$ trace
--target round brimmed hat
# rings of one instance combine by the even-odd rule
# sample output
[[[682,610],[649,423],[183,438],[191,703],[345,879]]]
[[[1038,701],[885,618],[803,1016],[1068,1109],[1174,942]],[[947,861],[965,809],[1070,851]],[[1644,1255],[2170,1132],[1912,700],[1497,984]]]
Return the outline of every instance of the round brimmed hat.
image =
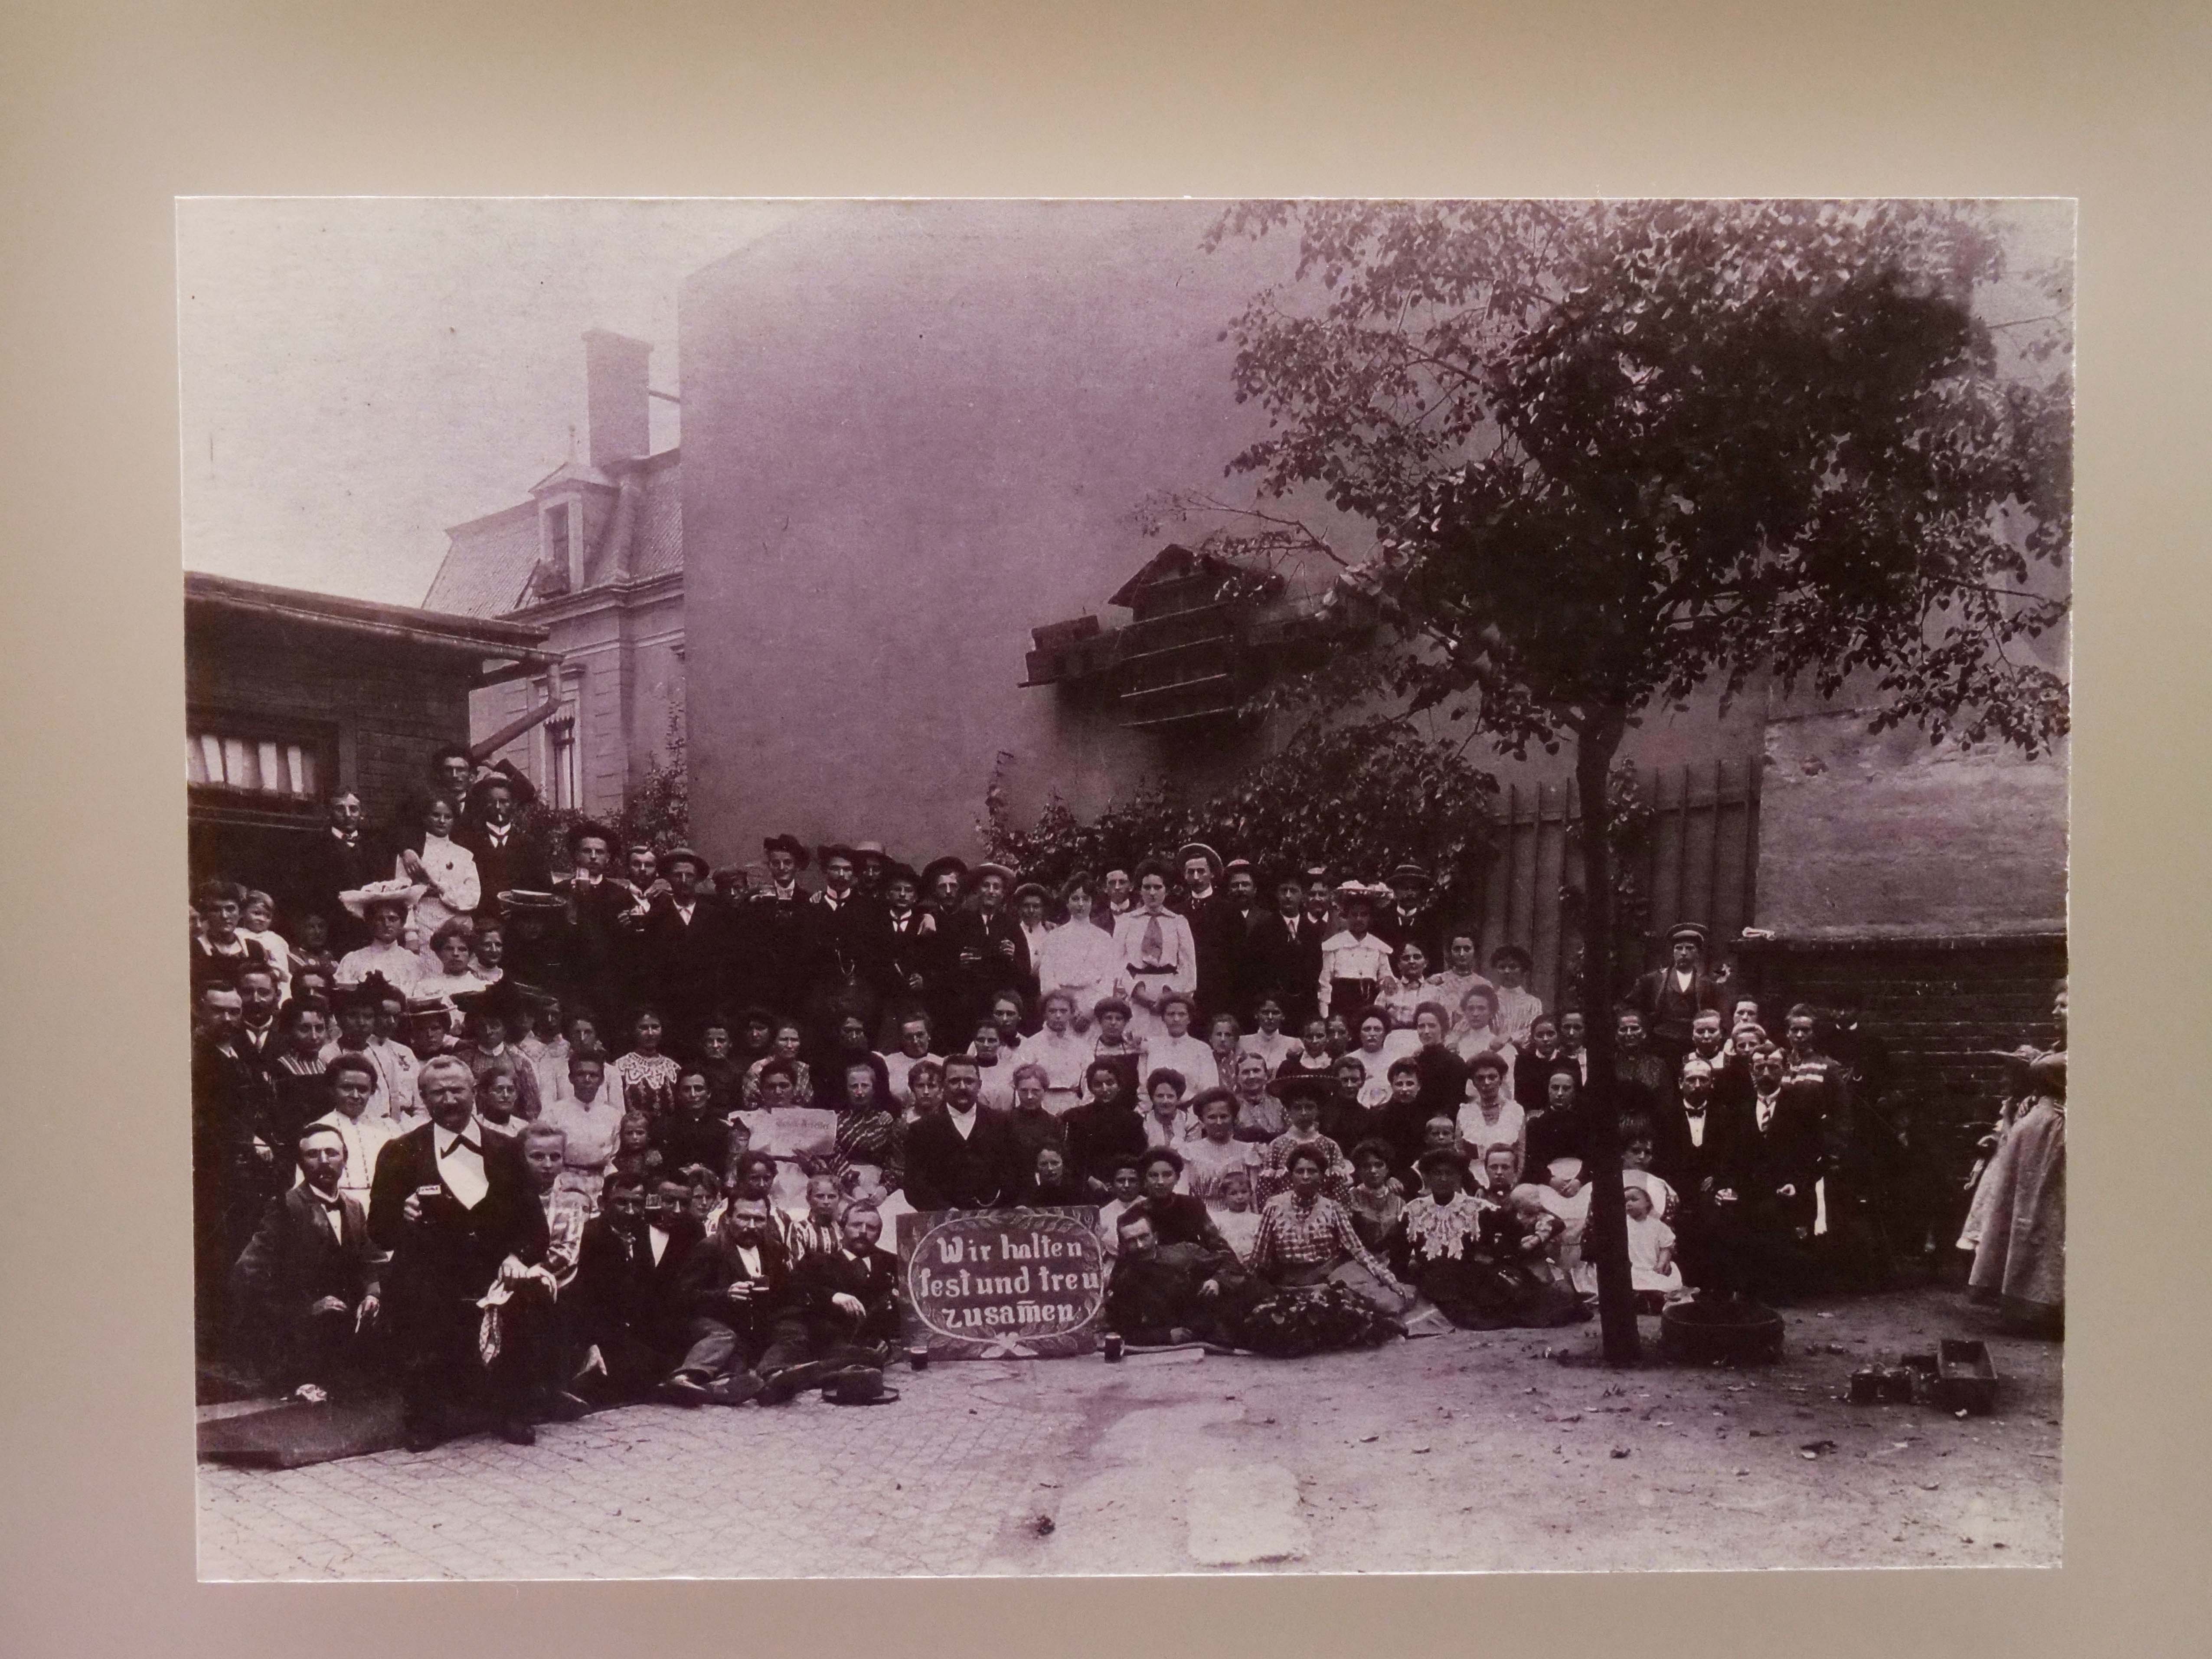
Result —
[[[1708,929],[1701,924],[1692,922],[1680,922],[1669,929],[1667,937],[1668,945],[1686,940],[1694,943],[1702,950],[1710,947],[1710,934]]]
[[[1223,869],[1223,861],[1220,854],[1210,846],[1200,842],[1193,841],[1184,844],[1177,849],[1176,862],[1178,867],[1186,865],[1194,857],[1204,858],[1215,873],[1218,874]]]
[[[495,896],[501,912],[509,915],[523,913],[549,913],[565,909],[567,901],[562,896],[551,892],[535,890],[508,889],[501,890]]]
[[[1224,878],[1240,872],[1257,875],[1255,866],[1250,860],[1241,856],[1229,860],[1222,866],[1222,873]]]
[[[450,998],[453,1004],[468,1016],[487,1015],[511,1024],[528,1018],[528,1004],[519,986],[504,977],[482,990],[457,993]]]
[[[679,846],[661,855],[659,866],[664,875],[679,863],[690,863],[698,879],[705,879],[711,875],[710,867],[703,856],[687,846]]]
[[[1433,877],[1428,870],[1416,863],[1407,861],[1400,863],[1389,872],[1389,882],[1394,885],[1401,882],[1416,883],[1425,885],[1433,885]]]
[[[900,1397],[897,1391],[885,1385],[881,1370],[858,1365],[833,1374],[823,1384],[822,1398],[829,1403],[844,1406],[865,1406],[893,1403]]]
[[[1296,1075],[1277,1080],[1274,1089],[1275,1095],[1286,1104],[1300,1099],[1310,1099],[1323,1105],[1334,1097],[1334,1085],[1328,1077],[1318,1074]]]
[[[795,836],[787,833],[764,838],[763,844],[764,856],[779,850],[789,852],[799,869],[805,869],[811,862],[811,855],[807,848]]]
[[[863,840],[854,843],[852,850],[856,858],[875,857],[886,860],[888,856],[883,843],[872,840]]]
[[[841,857],[850,862],[858,864],[857,849],[850,844],[842,842],[836,842],[817,847],[816,855],[820,863],[825,866],[832,858]]]
[[[1018,881],[1018,872],[1003,864],[987,860],[969,868],[966,876],[967,884],[972,887],[977,885],[985,876],[996,875],[1010,888]]]
[[[365,884],[362,888],[343,891],[338,895],[341,904],[353,915],[365,919],[371,908],[387,904],[397,904],[410,910],[428,890],[427,884],[411,884],[401,878]]]
[[[921,875],[908,864],[898,861],[889,861],[886,865],[882,875],[883,884],[886,886],[896,881],[904,881],[919,888],[924,884]]]
[[[921,884],[926,887],[933,886],[939,877],[946,873],[952,873],[964,883],[969,874],[969,867],[963,860],[953,855],[944,855],[931,861],[921,871]]]
[[[1391,896],[1387,886],[1364,883],[1356,878],[1349,878],[1339,884],[1335,891],[1340,902],[1360,902],[1371,903]]]

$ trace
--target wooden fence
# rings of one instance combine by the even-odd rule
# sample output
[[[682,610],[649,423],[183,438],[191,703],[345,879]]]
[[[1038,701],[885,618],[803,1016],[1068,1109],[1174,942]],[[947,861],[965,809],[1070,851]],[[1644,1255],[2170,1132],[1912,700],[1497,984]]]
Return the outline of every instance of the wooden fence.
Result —
[[[1626,872],[1642,897],[1647,963],[1662,959],[1664,929],[1683,921],[1702,922],[1711,930],[1717,953],[1724,953],[1753,917],[1760,763],[1756,757],[1691,764],[1644,773],[1638,779],[1640,796],[1652,816]],[[1480,928],[1483,959],[1507,941],[1524,945],[1534,957],[1534,988],[1548,1006],[1557,1006],[1579,942],[1571,891],[1579,894],[1583,877],[1579,849],[1569,844],[1581,816],[1577,792],[1571,783],[1507,787],[1498,811],[1498,850],[1470,917]]]

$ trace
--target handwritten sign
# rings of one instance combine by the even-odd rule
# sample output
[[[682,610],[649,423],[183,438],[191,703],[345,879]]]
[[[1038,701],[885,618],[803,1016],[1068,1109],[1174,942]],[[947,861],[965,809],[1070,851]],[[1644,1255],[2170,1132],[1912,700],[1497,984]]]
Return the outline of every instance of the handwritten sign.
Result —
[[[1054,1358],[1091,1352],[1104,1297],[1105,1267],[1094,1206],[906,1213],[897,1219],[903,1315],[909,1344],[926,1346],[933,1358]]]

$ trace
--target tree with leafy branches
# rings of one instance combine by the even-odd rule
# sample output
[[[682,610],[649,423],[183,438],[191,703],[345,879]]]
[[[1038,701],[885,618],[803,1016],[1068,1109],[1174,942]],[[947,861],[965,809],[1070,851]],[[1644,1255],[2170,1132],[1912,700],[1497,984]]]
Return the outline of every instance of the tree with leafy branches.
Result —
[[[1230,210],[1208,240],[1296,234],[1296,277],[1256,295],[1229,326],[1236,396],[1264,410],[1269,427],[1227,470],[1256,487],[1249,504],[1186,496],[1178,511],[1224,515],[1204,544],[1231,557],[1331,561],[1384,625],[1304,688],[1321,707],[1447,712],[1515,757],[1571,744],[1583,811],[1584,1006],[1602,1015],[1618,985],[1607,778],[1626,735],[1648,714],[1716,686],[1725,701],[1755,684],[1866,696],[1875,729],[1917,725],[1932,742],[2046,753],[2068,729],[2063,678],[2014,649],[2061,624],[2071,515],[2070,305],[2064,270],[2018,270],[2000,210],[1954,203],[1251,204]],[[1590,1021],[1593,1232],[1607,1363],[1633,1363],[1638,1346],[1622,1217],[1609,1018]],[[1361,542],[1309,525],[1296,504],[1317,490]]]

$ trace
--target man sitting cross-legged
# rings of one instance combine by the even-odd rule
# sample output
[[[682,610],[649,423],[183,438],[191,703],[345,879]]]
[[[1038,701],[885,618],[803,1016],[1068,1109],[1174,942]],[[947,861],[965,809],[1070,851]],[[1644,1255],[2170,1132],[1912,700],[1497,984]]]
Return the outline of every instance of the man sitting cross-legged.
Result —
[[[657,1395],[675,1403],[696,1405],[706,1399],[704,1382],[726,1366],[732,1340],[725,1327],[694,1338],[695,1292],[690,1259],[702,1243],[702,1226],[690,1212],[690,1187],[680,1180],[660,1181],[649,1190],[641,1176],[617,1172],[606,1181],[603,1215],[584,1231],[572,1296],[584,1340],[598,1362],[586,1358],[587,1377],[579,1383],[615,1401],[635,1401]]]
[[[780,1318],[790,1305],[792,1270],[788,1255],[771,1222],[768,1201],[741,1191],[725,1206],[716,1228],[691,1255],[686,1292],[691,1346],[666,1386],[670,1397],[735,1406],[761,1393],[763,1385],[757,1367],[775,1341]]]
[[[350,1383],[363,1370],[364,1346],[379,1313],[378,1275],[363,1207],[339,1187],[347,1157],[345,1144],[335,1128],[310,1125],[299,1137],[296,1150],[301,1182],[269,1202],[258,1230],[233,1269],[231,1302],[250,1346],[258,1348],[272,1382],[300,1400],[320,1403],[333,1384]]]
[[[760,1362],[763,1404],[782,1403],[808,1387],[823,1385],[825,1397],[840,1403],[872,1403],[897,1397],[883,1387],[881,1371],[898,1329],[896,1257],[878,1247],[882,1219],[874,1206],[856,1201],[848,1205],[840,1218],[841,1244],[836,1250],[811,1255],[793,1270],[791,1302],[776,1324],[775,1343]]]

